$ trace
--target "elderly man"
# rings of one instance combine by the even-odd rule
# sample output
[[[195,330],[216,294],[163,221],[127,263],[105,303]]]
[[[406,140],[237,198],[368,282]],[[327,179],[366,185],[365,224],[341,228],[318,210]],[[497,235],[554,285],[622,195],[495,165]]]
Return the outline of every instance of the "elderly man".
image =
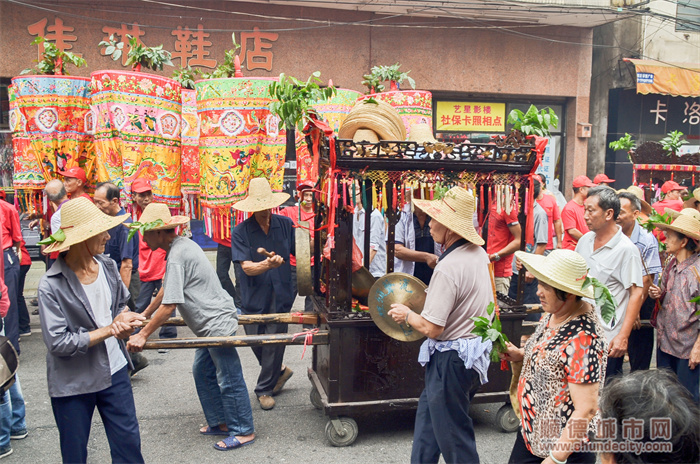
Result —
[[[446,248],[434,270],[422,313],[418,314],[401,304],[393,304],[389,313],[396,322],[413,328],[428,338],[421,347],[418,362],[425,366],[425,387],[420,397],[416,415],[411,463],[437,463],[441,453],[446,463],[478,463],[479,459],[476,447],[473,423],[469,415],[470,402],[481,384],[486,384],[491,341],[484,342],[472,333],[475,316],[488,317],[487,308],[493,301],[493,291],[488,278],[489,258],[481,246],[484,242],[470,222],[463,219],[472,217],[475,209],[475,198],[466,190],[460,187],[452,187],[442,200],[413,200],[415,206],[431,216],[430,226],[432,237]]]
[[[599,280],[609,289],[618,305],[613,318],[610,322],[600,321],[609,345],[609,353],[606,372],[606,382],[613,377],[622,373],[624,355],[628,349],[628,340],[638,318],[643,299],[642,265],[639,250],[623,232],[617,221],[620,211],[620,202],[615,191],[608,187],[597,187],[590,190],[584,203],[585,207],[584,217],[590,231],[580,239],[575,250],[583,256],[590,268],[589,275]]]
[[[102,255],[109,235],[106,231],[126,220],[124,216],[111,217],[104,214],[90,200],[80,197],[64,204],[62,218],[62,234],[52,236],[53,242],[46,248],[46,252],[67,250],[41,279],[38,288],[39,307],[43,338],[47,349],[47,379],[52,408],[59,433],[62,459],[67,463],[87,463],[87,450],[94,409],[98,408],[109,441],[112,461],[133,463],[144,462],[141,452],[141,443],[132,390],[127,370],[129,361],[123,340],[144,320],[143,316],[125,310],[129,294],[120,277],[113,261]]]
[[[661,263],[658,248],[658,242],[654,235],[644,230],[639,224],[637,220],[641,212],[642,206],[640,199],[634,193],[624,192],[618,194],[620,201],[620,212],[617,221],[625,235],[636,245],[639,250],[642,261],[643,291],[643,303],[640,310],[640,315],[629,337],[628,350],[631,371],[649,369],[654,347],[654,327],[641,327],[639,319],[650,319],[656,302],[648,294],[650,286],[655,283],[656,277],[660,275],[663,269]]]
[[[242,314],[255,314],[286,313],[291,310],[295,297],[290,260],[290,256],[295,253],[295,241],[292,219],[271,213],[271,209],[280,205],[290,197],[288,193],[273,193],[267,180],[263,178],[255,178],[250,181],[248,197],[232,205],[238,210],[254,214],[235,227],[232,234],[232,261],[240,263],[244,274],[241,282]],[[283,364],[285,345],[263,345],[252,349],[261,367],[255,390],[261,409],[268,410],[275,407],[274,395],[278,393],[294,372]],[[245,326],[245,330],[248,335],[257,335],[283,333],[287,332],[287,324],[254,324]],[[269,255],[257,253],[259,248],[264,248]]]
[[[64,178],[64,182],[65,188],[71,200],[82,196],[88,199],[92,198],[86,193],[85,188],[87,185],[87,177],[85,171],[81,168],[76,166],[63,171],[58,171]]]
[[[177,235],[175,228],[190,221],[186,216],[171,216],[167,205],[154,203],[146,207],[141,216],[140,225],[131,225],[142,229],[144,241],[151,250],[160,249],[167,253],[167,263],[162,292],[155,300],[159,306],[149,323],[128,341],[129,351],[141,351],[148,337],[167,320],[177,307],[189,328],[199,337],[222,337],[235,335],[238,327],[237,312],[232,298],[222,287],[213,268],[202,250],[194,241]],[[213,446],[219,450],[229,450],[253,443],[255,438],[251,406],[238,355],[235,347],[197,348],[193,365],[193,374],[197,391],[208,426],[200,429],[200,433],[207,435],[223,435],[227,437]]]

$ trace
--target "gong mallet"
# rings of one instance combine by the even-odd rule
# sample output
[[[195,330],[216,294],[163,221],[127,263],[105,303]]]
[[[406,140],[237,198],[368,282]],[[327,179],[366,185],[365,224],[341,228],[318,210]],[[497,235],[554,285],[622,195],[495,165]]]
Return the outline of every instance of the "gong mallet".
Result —
[[[267,257],[267,258],[271,258],[274,256],[278,256],[273,253],[269,252],[264,248],[263,247],[259,247],[258,249],[257,247],[257,253],[261,254]],[[283,261],[284,263],[284,258]]]

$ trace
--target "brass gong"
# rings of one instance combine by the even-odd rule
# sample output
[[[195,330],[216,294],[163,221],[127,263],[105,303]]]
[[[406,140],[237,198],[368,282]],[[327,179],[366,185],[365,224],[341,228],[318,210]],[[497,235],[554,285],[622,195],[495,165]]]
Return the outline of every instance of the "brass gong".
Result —
[[[295,230],[296,269],[297,275],[297,291],[300,296],[307,296],[313,294],[313,289],[311,271],[311,242],[309,230],[309,221],[298,221],[299,226]]]
[[[420,314],[425,303],[427,286],[419,279],[406,273],[394,272],[381,277],[375,282],[370,291],[368,300],[369,312],[377,327],[387,335],[395,339],[408,342],[419,340],[425,336],[405,323],[396,323],[388,313],[393,303],[400,303],[406,305],[413,311]]]

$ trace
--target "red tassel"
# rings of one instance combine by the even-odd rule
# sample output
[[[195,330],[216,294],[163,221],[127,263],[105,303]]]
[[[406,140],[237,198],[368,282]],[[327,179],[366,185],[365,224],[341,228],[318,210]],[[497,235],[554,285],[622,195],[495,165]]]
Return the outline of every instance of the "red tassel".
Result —
[[[398,202],[398,194],[395,182],[392,182],[392,208],[395,212],[396,211]]]
[[[503,371],[505,371],[509,370],[509,366],[507,361],[505,360],[501,360],[500,366],[500,370]]]

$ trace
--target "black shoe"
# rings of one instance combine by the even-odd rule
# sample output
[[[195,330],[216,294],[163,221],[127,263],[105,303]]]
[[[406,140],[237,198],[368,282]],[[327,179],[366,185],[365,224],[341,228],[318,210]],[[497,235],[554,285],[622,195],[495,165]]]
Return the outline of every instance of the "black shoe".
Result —
[[[134,369],[130,372],[130,376],[134,376],[138,372],[142,370],[148,366],[149,362],[147,358],[140,353],[132,353],[130,354]]]
[[[38,306],[38,300],[37,298],[34,298],[30,299],[28,303],[29,303],[30,306]]]
[[[36,309],[32,311],[32,315],[39,315],[39,311],[40,310]]]

